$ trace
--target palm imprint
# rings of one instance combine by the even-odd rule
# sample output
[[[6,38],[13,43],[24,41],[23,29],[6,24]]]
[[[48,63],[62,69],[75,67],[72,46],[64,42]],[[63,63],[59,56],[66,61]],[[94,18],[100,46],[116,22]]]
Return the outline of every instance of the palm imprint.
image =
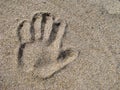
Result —
[[[63,50],[62,45],[62,39],[64,35],[66,27],[67,26],[65,21],[59,19],[49,13],[38,13],[34,15],[32,21],[30,22],[26,20],[25,20],[19,25],[18,30],[18,35],[20,43],[20,47],[18,53],[18,66],[21,66],[23,71],[26,72],[32,72],[35,73],[33,74],[42,78],[47,78],[54,74],[56,72],[64,67],[75,60],[78,56],[78,51],[77,51],[70,49]]]

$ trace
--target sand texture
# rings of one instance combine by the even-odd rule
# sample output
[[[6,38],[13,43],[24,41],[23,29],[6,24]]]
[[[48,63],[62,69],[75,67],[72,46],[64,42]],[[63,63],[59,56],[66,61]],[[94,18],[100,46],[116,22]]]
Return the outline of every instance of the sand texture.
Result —
[[[0,0],[0,90],[120,90],[120,0]]]

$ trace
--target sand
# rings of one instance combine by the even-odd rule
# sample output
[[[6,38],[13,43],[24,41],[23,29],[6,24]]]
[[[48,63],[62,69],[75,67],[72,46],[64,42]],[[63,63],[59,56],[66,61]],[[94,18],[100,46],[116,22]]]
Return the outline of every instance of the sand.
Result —
[[[118,0],[0,0],[0,90],[119,90],[120,88],[120,28],[120,1]],[[71,48],[75,51],[80,52],[78,56],[70,63],[65,67],[55,72],[51,77],[44,79],[34,75],[28,72],[23,72],[21,68],[18,67],[18,48],[20,47],[20,43],[17,30],[21,22],[25,20],[31,23],[33,16],[37,13],[42,13],[46,12],[50,13],[56,17],[58,17],[63,20],[67,22],[68,27],[66,30],[65,36],[62,40],[62,45],[64,49]],[[49,67],[43,71],[45,72],[43,76],[49,74]],[[27,50],[32,50],[31,48]],[[43,66],[44,68],[44,63]],[[56,68],[56,63],[55,66]]]

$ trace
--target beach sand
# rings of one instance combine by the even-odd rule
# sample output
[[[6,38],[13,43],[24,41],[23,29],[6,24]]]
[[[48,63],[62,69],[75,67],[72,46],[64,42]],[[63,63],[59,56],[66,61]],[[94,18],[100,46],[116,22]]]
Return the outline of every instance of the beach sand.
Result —
[[[119,90],[120,88],[120,14],[120,0],[0,0],[0,90]],[[18,60],[17,61],[18,53],[18,48],[20,44],[17,34],[17,30],[20,23],[24,20],[31,21],[35,13],[39,13],[41,12],[47,12],[52,14],[57,17],[60,17],[61,19],[66,21],[68,25],[68,29],[66,31],[66,35],[62,42],[64,48],[72,48],[80,52],[79,56],[72,62],[49,78],[44,80],[38,77],[33,77],[30,73],[21,72],[17,66]],[[46,69],[46,73],[48,73],[47,71]]]

